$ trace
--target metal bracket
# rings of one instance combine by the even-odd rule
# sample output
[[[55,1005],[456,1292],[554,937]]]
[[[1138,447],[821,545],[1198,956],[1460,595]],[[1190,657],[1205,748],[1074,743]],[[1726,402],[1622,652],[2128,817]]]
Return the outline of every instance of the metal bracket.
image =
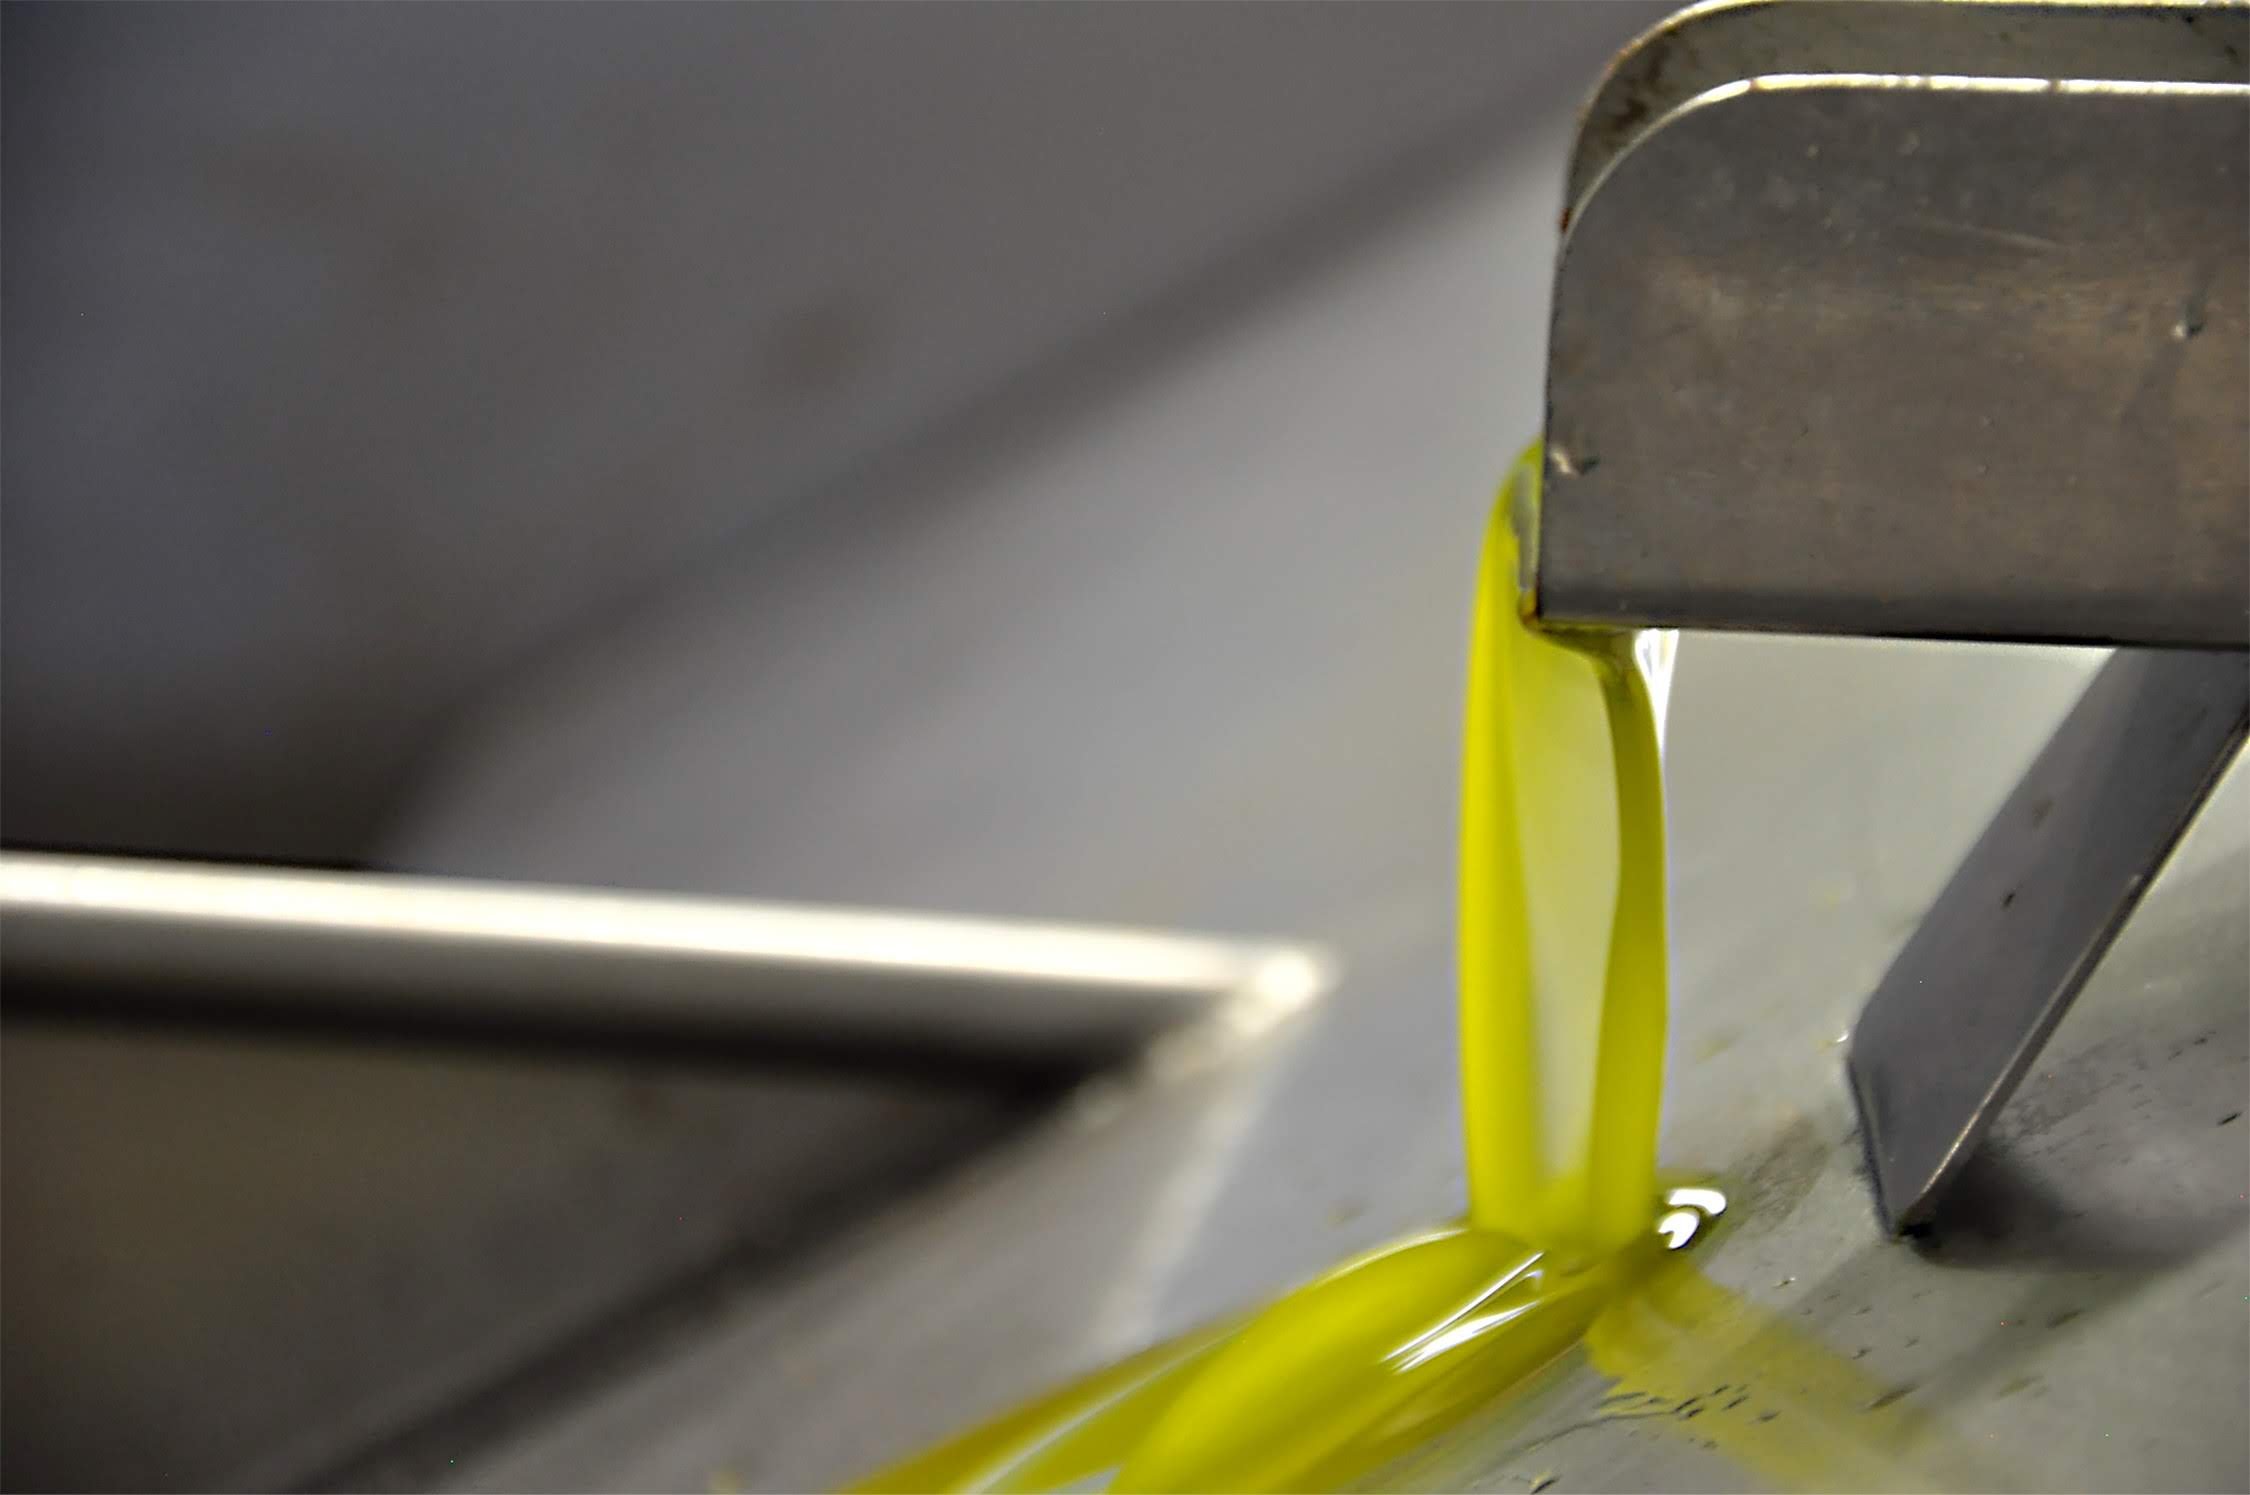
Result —
[[[1921,0],[1695,7],[1620,57],[1589,106],[1574,158],[1550,339],[1545,488],[1534,609],[1550,622],[2209,647],[2250,644],[2250,171],[2250,10],[2239,4],[1950,5]]]
[[[1990,1126],[2242,745],[2250,720],[2250,654],[2234,651],[2121,650],[2101,669],[1952,877],[1875,990],[1851,1035],[1848,1064],[1881,1217],[1893,1233],[1924,1224],[1946,1185]]]

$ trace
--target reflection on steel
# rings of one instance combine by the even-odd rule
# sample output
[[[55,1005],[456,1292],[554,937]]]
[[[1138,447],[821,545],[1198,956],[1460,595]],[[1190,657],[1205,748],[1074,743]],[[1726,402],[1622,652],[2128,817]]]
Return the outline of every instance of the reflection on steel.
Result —
[[[1178,1022],[1222,1008],[1237,1024],[1265,1022],[1312,999],[1328,980],[1326,958],[1308,946],[1237,942],[1178,934],[427,879],[8,853],[0,858],[0,966],[11,1016],[99,1014],[129,1019],[258,1021],[446,1031],[505,1040],[543,1034],[808,1045],[845,1052],[942,1053],[1008,1062],[1082,1065],[1119,1057]]]
[[[1664,1239],[1667,1250],[1679,1250],[1693,1242],[1707,1223],[1725,1212],[1728,1204],[1725,1195],[1718,1190],[1702,1187],[1680,1187],[1669,1190],[1665,1196],[1666,1212],[1658,1219],[1656,1231]]]
[[[2062,78],[2119,81],[2240,83],[2250,68],[2250,9],[2238,4],[2191,5],[2084,0],[2069,5],[1993,0],[1968,5],[1918,0],[1723,0],[1678,11],[1641,37],[1613,64],[1585,109],[1569,168],[1567,200],[1575,206],[1615,157],[1679,106],[1706,92],[1747,78],[1789,74],[1875,74],[1901,77]]]
[[[1939,7],[1867,0],[1798,17],[1768,6],[1696,14],[1645,38],[1598,93],[1580,142],[1550,338],[1547,494],[1537,555],[1536,608],[1549,621],[2234,647],[2250,641],[2250,75],[2250,12],[2238,7]],[[1728,37],[1727,46],[1682,47],[1689,35]]]
[[[1881,1216],[1892,1231],[1920,1224],[2012,1092],[2242,744],[2250,718],[2250,657],[2235,651],[2122,650],[2101,670],[1953,876],[1878,986],[1851,1035],[1849,1064]]]

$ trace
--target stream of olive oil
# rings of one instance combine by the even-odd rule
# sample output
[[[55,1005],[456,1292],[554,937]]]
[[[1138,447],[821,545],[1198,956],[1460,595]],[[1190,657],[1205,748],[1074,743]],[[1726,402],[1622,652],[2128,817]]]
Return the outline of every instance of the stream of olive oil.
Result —
[[[1513,471],[1486,528],[1474,618],[1466,712],[1459,891],[1459,1001],[1469,1205],[1466,1220],[1371,1251],[1247,1314],[1201,1328],[1064,1387],[869,1479],[864,1490],[1272,1490],[1333,1488],[1367,1474],[1519,1385],[1581,1342],[1597,1368],[1659,1401],[1694,1395],[1689,1322],[1731,1322],[1803,1382],[1829,1372],[1832,1357],[1781,1332],[1670,1257],[1725,1201],[1712,1189],[1659,1190],[1655,1167],[1666,1001],[1662,784],[1654,712],[1629,633],[1546,634],[1527,624],[1519,584],[1520,534],[1535,525],[1539,463],[1534,450]],[[1815,1477],[1800,1449],[1757,1409],[1696,1424],[1698,1436],[1785,1484]]]

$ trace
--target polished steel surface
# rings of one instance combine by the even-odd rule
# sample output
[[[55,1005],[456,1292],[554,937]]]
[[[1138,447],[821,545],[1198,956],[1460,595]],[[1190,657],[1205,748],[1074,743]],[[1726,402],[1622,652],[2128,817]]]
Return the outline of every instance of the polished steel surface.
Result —
[[[1537,610],[1549,620],[1866,634],[2238,646],[2250,639],[2250,83],[1802,73],[1745,78],[1702,92],[1632,138],[1580,200],[1559,260],[1549,358],[1548,491],[1537,555]]]
[[[2242,744],[2250,719],[2250,657],[2236,651],[2134,650],[2114,654],[2013,790],[1884,976],[1852,1030],[1849,1065],[1880,1214],[1893,1231],[1925,1224],[2090,976]]]
[[[10,987],[10,1014],[273,1021],[435,1029],[517,1043],[546,1029],[593,1037],[698,1039],[1083,1064],[1124,1056],[1171,1026],[1229,1003],[1252,1025],[1310,1000],[1327,978],[1319,951],[1153,932],[585,890],[16,853],[0,856],[0,971]]]

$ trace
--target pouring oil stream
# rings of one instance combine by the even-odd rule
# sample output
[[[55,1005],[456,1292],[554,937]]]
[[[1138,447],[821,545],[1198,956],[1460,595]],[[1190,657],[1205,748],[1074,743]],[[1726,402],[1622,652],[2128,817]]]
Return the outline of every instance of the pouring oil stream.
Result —
[[[1655,1168],[1666,1002],[1662,783],[1654,710],[1629,632],[1544,633],[1527,624],[1519,581],[1522,541],[1536,523],[1539,465],[1536,447],[1516,464],[1486,527],[1474,620],[1466,710],[1459,891],[1460,1022],[1469,1194],[1467,1219],[1369,1252],[1245,1315],[1203,1327],[1059,1389],[868,1479],[863,1490],[1269,1490],[1335,1488],[1375,1470],[1522,1384],[1544,1365],[1585,1342],[1600,1370],[1659,1398],[1705,1369],[1691,1352],[1694,1321],[1727,1318],[1804,1383],[1832,1359],[1816,1346],[1767,1332],[1763,1319],[1668,1256],[1726,1206],[1714,1189],[1659,1190]],[[1725,1435],[1741,1462],[1792,1483],[1825,1466],[1753,1414],[1697,1426],[1702,1440]]]

